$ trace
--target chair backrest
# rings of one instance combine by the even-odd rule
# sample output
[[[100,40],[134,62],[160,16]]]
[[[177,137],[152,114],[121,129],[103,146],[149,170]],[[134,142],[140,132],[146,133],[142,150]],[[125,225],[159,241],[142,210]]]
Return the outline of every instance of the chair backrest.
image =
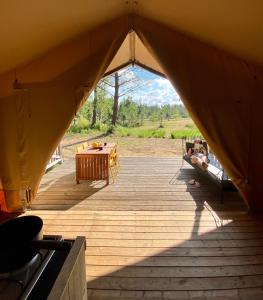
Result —
[[[81,153],[83,151],[83,147],[82,146],[78,146],[77,149],[77,153]]]
[[[117,151],[116,146],[112,149],[110,156],[111,159],[116,159],[117,155]]]
[[[88,147],[88,143],[86,142],[85,141],[82,145],[83,150],[87,149]]]

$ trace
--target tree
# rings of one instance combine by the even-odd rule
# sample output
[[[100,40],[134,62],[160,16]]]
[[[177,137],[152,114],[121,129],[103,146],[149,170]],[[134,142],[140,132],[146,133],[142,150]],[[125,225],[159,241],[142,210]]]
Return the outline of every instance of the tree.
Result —
[[[139,125],[140,121],[139,116],[139,106],[133,101],[131,97],[128,97],[128,98],[121,102],[119,109],[119,119],[122,126],[130,127],[134,127],[138,125]]]
[[[113,99],[111,98],[102,98],[104,99],[100,99],[99,103],[98,101],[97,114],[98,118],[98,122],[101,123],[111,124],[112,113]]]
[[[109,87],[108,91],[113,90],[112,96],[113,96],[112,118],[111,122],[113,126],[115,126],[117,122],[118,116],[119,102],[120,98],[121,98],[131,93],[136,89],[139,88],[139,80],[131,70],[132,69],[128,68],[127,69],[115,72],[113,75],[110,75],[103,79],[104,84],[108,86]]]
[[[97,85],[94,90],[93,104],[93,108],[92,117],[91,127],[94,127],[97,122],[97,117],[99,110],[99,108],[103,105],[99,105],[107,98],[108,94],[108,93],[105,87],[105,83],[101,80]],[[101,120],[101,114],[99,119]],[[101,109],[100,108],[100,113],[101,113]]]
[[[95,87],[94,92],[93,107],[93,111],[92,118],[91,127],[94,127],[95,123],[96,125],[97,113],[97,108],[98,98],[97,91],[97,87]]]
[[[116,125],[118,112],[119,98],[120,97],[119,92],[120,86],[121,86],[119,82],[120,82],[120,80],[118,72],[117,71],[114,75],[114,101],[113,106],[112,121],[112,125],[114,126]]]

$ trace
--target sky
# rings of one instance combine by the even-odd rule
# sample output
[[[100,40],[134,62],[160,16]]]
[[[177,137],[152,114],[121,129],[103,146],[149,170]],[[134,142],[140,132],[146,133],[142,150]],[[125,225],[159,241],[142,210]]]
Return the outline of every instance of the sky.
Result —
[[[124,73],[125,76],[130,77],[134,76],[140,79],[139,84],[139,88],[135,89],[132,93],[129,94],[132,98],[136,102],[148,105],[157,105],[161,106],[167,104],[182,104],[179,96],[171,84],[170,81],[153,73],[146,70],[142,68],[137,66],[133,67],[129,67],[119,71],[120,73]]]

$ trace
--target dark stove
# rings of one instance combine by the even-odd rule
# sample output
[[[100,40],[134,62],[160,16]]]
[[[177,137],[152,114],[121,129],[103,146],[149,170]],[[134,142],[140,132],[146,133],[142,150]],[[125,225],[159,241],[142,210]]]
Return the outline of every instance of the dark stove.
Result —
[[[66,251],[65,249],[52,249],[52,242],[48,248],[50,250],[44,249],[38,249],[35,256],[25,265],[14,271],[7,273],[0,273],[0,300],[24,300],[26,299],[30,300],[36,299],[41,300],[47,299],[48,295],[67,256],[70,250]],[[62,236],[58,235],[45,235],[42,240],[48,243],[53,241],[58,242],[64,242]],[[65,240],[68,245],[72,245],[74,240]]]

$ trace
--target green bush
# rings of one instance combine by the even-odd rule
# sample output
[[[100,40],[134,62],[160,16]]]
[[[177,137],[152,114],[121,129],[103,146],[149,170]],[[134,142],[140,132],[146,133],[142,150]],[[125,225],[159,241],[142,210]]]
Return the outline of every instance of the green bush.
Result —
[[[157,138],[165,138],[166,134],[165,130],[159,130],[161,129],[157,130],[156,130],[152,132],[152,137]]]
[[[87,129],[81,129],[80,133],[83,134],[88,134],[89,130]]]
[[[114,133],[118,136],[124,137],[131,136],[131,132],[133,129],[125,127],[120,126],[116,126],[115,129]]]
[[[151,138],[153,133],[153,130],[147,129],[142,130],[144,129],[140,130],[139,129],[137,134],[143,134],[141,135],[145,138]]]
[[[108,130],[108,126],[105,124],[99,123],[97,123],[93,125],[92,128],[92,129],[100,131],[102,131],[106,132]]]
[[[112,134],[116,132],[116,126],[110,125],[107,130],[108,135],[109,134]]]
[[[73,133],[80,133],[81,130],[76,123],[74,123],[69,127],[68,132]]]
[[[85,118],[86,117],[80,116],[76,123],[79,128],[82,129],[88,129],[89,125],[89,121]]]

